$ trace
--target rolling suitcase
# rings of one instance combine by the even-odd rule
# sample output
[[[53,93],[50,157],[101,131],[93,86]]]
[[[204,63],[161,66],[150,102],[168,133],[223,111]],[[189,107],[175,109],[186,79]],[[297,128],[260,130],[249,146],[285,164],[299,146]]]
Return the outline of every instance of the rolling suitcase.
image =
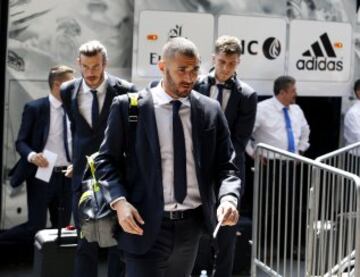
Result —
[[[33,276],[42,277],[60,277],[72,276],[74,264],[75,252],[77,244],[77,235],[76,230],[69,230],[65,228],[62,228],[60,233],[58,229],[47,229],[41,230],[35,235],[34,248],[34,253]]]
[[[75,254],[77,245],[77,232],[75,228],[68,227],[66,228],[61,228],[65,223],[63,223],[64,215],[64,208],[62,198],[60,196],[58,210],[59,221],[57,229],[44,229],[37,232],[34,239],[34,253],[33,276],[42,277],[65,277],[74,275],[73,274]],[[64,193],[64,189],[62,186],[62,196]]]

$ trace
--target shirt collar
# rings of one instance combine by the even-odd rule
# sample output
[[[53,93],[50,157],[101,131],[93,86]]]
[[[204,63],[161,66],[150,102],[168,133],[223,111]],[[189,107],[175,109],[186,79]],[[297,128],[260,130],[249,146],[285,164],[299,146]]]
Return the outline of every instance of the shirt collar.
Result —
[[[161,105],[169,104],[170,102],[174,100],[170,95],[166,93],[162,86],[162,79],[157,86],[151,89],[154,103]],[[175,99],[181,101],[183,105],[190,107],[190,104],[189,97],[185,97],[183,98]]]
[[[51,106],[52,106],[56,109],[57,109],[62,106],[62,102],[57,99],[56,97],[51,94],[49,94],[49,99]]]
[[[216,79],[215,80],[215,85],[225,85],[225,82],[221,82]]]
[[[274,104],[277,110],[282,111],[286,106],[281,103],[277,98],[278,97],[274,96],[273,99]],[[290,110],[290,106],[292,105],[290,105],[286,108],[288,108],[288,110]]]
[[[106,88],[106,86],[108,78],[108,75],[105,71],[104,75],[104,79],[102,83],[96,88],[97,93],[100,94],[105,92]],[[90,90],[94,90],[93,89],[89,87],[83,79],[82,84],[82,92],[85,94],[90,93]]]

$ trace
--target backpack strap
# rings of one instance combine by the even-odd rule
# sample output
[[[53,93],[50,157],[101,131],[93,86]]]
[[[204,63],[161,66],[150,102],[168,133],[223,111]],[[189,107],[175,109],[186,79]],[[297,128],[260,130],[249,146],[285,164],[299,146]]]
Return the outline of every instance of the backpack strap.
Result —
[[[127,93],[128,97],[128,119],[127,128],[128,132],[127,139],[127,150],[128,148],[127,155],[129,158],[130,154],[130,153],[134,153],[135,144],[136,138],[136,129],[138,120],[139,110],[138,106],[139,94],[138,92],[129,92]]]
[[[139,93],[137,92],[131,92],[127,93],[129,101],[128,114],[128,122],[132,124],[134,123],[136,124],[138,120],[138,105]]]

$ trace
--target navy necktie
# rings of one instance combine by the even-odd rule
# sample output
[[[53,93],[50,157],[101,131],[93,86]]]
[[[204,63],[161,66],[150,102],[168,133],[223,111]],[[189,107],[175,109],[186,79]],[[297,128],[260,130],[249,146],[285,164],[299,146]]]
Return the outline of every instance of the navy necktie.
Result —
[[[289,111],[287,107],[285,107],[283,108],[285,121],[286,127],[286,129],[288,141],[288,151],[291,152],[295,153],[295,144],[294,133],[292,127],[291,120],[289,115]]]
[[[98,120],[99,116],[99,105],[97,95],[97,91],[95,90],[90,90],[93,96],[92,106],[91,115],[92,122],[92,126],[93,128],[96,124]]]
[[[64,107],[62,104],[63,112],[63,140],[65,152],[67,161],[70,162],[71,162],[71,159],[69,151],[68,142],[68,137],[67,120],[66,113],[64,109]]]
[[[183,203],[186,196],[187,184],[186,185],[187,180],[186,167],[186,150],[184,132],[182,123],[179,114],[179,110],[182,103],[178,100],[174,100],[176,101],[172,101],[173,109],[173,139],[174,161],[174,184],[175,198],[178,203]]]
[[[220,104],[221,108],[222,107],[223,97],[223,91],[224,85],[220,84],[218,84],[216,85],[218,90],[217,99]]]

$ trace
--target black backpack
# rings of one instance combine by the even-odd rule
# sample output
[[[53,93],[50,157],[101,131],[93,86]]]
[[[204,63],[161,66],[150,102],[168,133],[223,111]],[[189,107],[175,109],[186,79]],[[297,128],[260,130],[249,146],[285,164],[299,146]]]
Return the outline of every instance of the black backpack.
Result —
[[[101,182],[96,180],[95,171],[95,165],[94,160],[98,153],[98,151],[90,156],[87,156],[87,166],[85,170],[82,183],[84,192],[82,194],[78,204],[78,209],[81,229],[80,236],[85,238],[90,242],[97,242],[100,247],[109,247],[117,245],[117,242],[114,235],[120,230],[115,211],[109,206],[110,196],[106,186],[103,186]],[[129,102],[128,111],[127,146],[129,150],[134,143],[138,118],[138,104],[139,94],[135,92],[133,93],[127,93]]]

